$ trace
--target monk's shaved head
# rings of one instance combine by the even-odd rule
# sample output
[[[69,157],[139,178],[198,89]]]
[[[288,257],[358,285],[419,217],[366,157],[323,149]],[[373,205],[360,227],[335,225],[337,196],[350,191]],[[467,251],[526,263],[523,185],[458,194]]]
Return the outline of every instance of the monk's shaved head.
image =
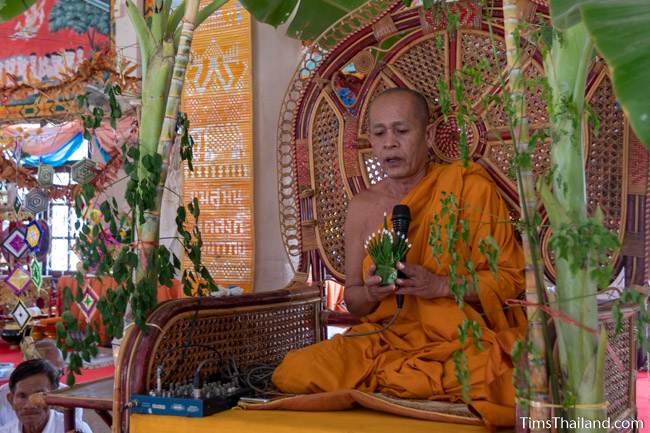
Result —
[[[426,127],[429,121],[429,107],[426,98],[419,92],[410,88],[397,87],[393,88],[390,88],[380,93],[372,102],[370,106],[371,108],[376,102],[382,98],[394,95],[406,95],[410,100],[418,120],[421,121],[423,126]]]

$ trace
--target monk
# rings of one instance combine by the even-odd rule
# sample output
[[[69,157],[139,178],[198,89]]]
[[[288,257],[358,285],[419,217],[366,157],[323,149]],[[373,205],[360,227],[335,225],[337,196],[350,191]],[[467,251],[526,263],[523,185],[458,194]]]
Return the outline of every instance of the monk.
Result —
[[[433,138],[433,131],[428,125],[428,106],[423,96],[412,90],[396,88],[384,92],[373,101],[369,114],[369,138],[374,154],[380,161],[388,177],[354,197],[349,205],[345,227],[346,273],[345,301],[350,312],[362,318],[364,323],[352,328],[348,333],[358,333],[381,329],[396,311],[396,294],[405,295],[405,302],[396,322],[385,331],[367,336],[347,337],[343,335],[288,354],[274,373],[273,382],[282,391],[292,393],[314,393],[347,389],[384,393],[403,398],[461,400],[462,390],[456,378],[452,353],[462,348],[468,360],[471,406],[482,418],[488,427],[513,426],[515,421],[515,402],[510,351],[517,337],[523,336],[526,320],[521,310],[503,309],[505,300],[519,296],[523,289],[523,254],[509,219],[507,209],[489,175],[478,165],[471,163],[466,167],[459,163],[442,165],[429,163],[428,146]],[[451,295],[448,276],[451,259],[447,251],[435,259],[428,243],[432,218],[441,213],[443,197],[454,194],[458,204],[460,218],[469,221],[469,239],[456,250],[462,259],[472,259],[477,272],[479,290],[466,294],[462,310]],[[411,218],[408,236],[412,246],[405,260],[396,266],[405,276],[392,285],[383,285],[364,249],[364,240],[382,225],[385,212],[389,215],[398,202],[410,206]],[[458,327],[466,318],[480,323],[482,351],[476,348],[470,337],[463,347],[458,338]],[[479,243],[489,235],[495,239],[500,250],[496,275],[490,271],[488,260],[479,250]]]

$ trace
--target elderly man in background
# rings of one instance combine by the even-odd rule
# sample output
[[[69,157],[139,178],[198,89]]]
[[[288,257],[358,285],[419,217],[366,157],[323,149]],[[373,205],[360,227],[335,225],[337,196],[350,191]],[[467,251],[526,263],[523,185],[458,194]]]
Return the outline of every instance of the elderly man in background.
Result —
[[[55,370],[57,387],[52,389],[67,385],[59,383],[64,373],[65,367],[65,363],[60,351],[53,340],[46,339],[21,345],[25,361],[36,359],[40,359],[46,361]],[[18,422],[17,414],[8,398],[10,391],[10,383],[0,386],[0,428]],[[75,424],[78,430],[84,433],[92,433],[91,429],[83,420],[83,409],[75,409]],[[0,432],[5,432],[1,429]]]
[[[10,377],[9,384],[10,391],[7,395],[7,399],[16,415],[16,419],[0,428],[0,433],[64,433],[63,414],[51,410],[37,394],[46,393],[58,388],[59,375],[53,366],[45,360],[28,360],[19,364]]]

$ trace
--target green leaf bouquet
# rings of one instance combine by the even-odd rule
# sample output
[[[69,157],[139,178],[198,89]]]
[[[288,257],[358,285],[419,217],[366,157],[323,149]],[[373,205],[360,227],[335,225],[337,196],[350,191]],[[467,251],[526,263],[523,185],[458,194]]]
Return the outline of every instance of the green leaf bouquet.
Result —
[[[388,229],[386,215],[384,215],[384,224],[383,228],[370,235],[364,244],[366,250],[376,267],[375,274],[381,277],[382,285],[394,284],[397,275],[397,271],[396,266],[397,262],[403,258],[409,250],[411,246],[404,234],[395,232]]]

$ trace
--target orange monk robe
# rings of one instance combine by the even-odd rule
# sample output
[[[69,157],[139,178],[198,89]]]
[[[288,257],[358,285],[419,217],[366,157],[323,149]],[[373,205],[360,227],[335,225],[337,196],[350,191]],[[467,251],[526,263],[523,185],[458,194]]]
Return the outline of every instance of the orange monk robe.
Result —
[[[469,338],[463,349],[467,357],[470,376],[471,406],[479,413],[488,427],[514,425],[515,417],[510,351],[516,338],[524,335],[525,317],[520,309],[503,310],[502,306],[507,299],[517,297],[523,290],[523,253],[517,241],[506,207],[489,175],[478,165],[472,164],[466,169],[459,164],[431,165],[426,176],[401,202],[410,207],[412,218],[408,235],[412,245],[405,261],[419,264],[439,275],[447,275],[451,256],[446,252],[435,260],[428,242],[432,217],[440,213],[445,194],[453,194],[457,199],[461,218],[468,221],[470,234],[467,245],[457,248],[458,255],[472,260],[478,273],[479,293],[482,315],[466,304],[462,311],[452,298],[423,299],[411,296],[406,297],[403,309],[396,323],[384,332],[370,336],[356,337],[336,336],[332,339],[288,354],[275,372],[272,380],[280,390],[291,393],[313,393],[347,389],[384,393],[406,398],[461,400],[461,388],[456,378],[452,353],[462,347],[458,339],[458,327],[466,317],[481,324],[483,351],[477,350]],[[383,300],[374,312],[364,318],[365,323],[352,328],[350,332],[363,332],[381,328],[382,323],[390,319],[396,309],[395,296]],[[493,236],[500,248],[496,278],[489,269],[487,260],[479,250],[479,242],[489,235]],[[367,256],[363,265],[364,276],[371,262]],[[443,245],[447,241],[443,230]]]

